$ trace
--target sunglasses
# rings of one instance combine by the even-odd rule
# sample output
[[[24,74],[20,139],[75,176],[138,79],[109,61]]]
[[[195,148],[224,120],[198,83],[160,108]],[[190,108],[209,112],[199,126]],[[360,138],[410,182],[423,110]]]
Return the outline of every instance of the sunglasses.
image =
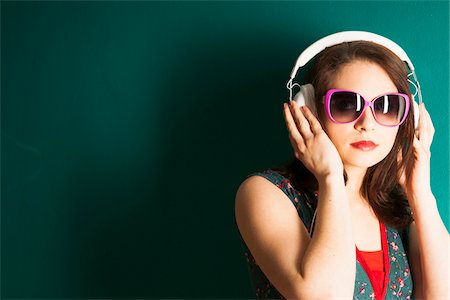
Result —
[[[407,94],[399,93],[389,93],[380,95],[369,101],[365,100],[360,94],[349,90],[335,89],[329,89],[324,97],[326,113],[333,122],[340,124],[350,123],[359,119],[363,113],[366,107],[370,107],[375,120],[381,125],[391,127],[398,126],[404,122],[408,113],[410,105],[410,100]]]

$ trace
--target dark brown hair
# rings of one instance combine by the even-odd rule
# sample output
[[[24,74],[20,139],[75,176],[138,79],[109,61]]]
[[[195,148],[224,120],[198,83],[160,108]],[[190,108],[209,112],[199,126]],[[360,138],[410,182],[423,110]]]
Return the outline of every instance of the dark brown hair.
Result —
[[[407,226],[413,221],[410,208],[404,192],[399,184],[399,170],[405,170],[408,175],[412,169],[414,158],[412,146],[414,131],[414,116],[411,102],[411,108],[405,122],[400,125],[393,147],[387,156],[374,166],[368,168],[361,187],[360,194],[368,200],[376,215],[382,222],[399,229]],[[324,49],[317,57],[306,79],[314,85],[316,107],[323,107],[321,100],[326,91],[331,88],[330,84],[337,73],[344,65],[357,61],[366,61],[377,64],[383,68],[399,91],[407,94],[412,100],[409,84],[407,80],[408,71],[403,61],[390,50],[378,44],[365,41],[357,41],[353,42],[346,42]],[[289,179],[296,189],[306,189],[312,191],[318,190],[318,183],[313,174],[294,156],[282,165],[271,169],[279,172]],[[326,116],[323,109],[318,109],[319,120],[323,120]],[[397,154],[401,151],[404,159],[397,163]],[[345,172],[343,178],[347,179]]]

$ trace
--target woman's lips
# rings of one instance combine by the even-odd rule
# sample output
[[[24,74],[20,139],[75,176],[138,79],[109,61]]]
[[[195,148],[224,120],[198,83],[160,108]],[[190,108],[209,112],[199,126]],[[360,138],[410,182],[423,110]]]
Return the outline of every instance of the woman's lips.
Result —
[[[374,149],[374,148],[378,146],[376,144],[369,140],[370,141],[362,141],[356,142],[351,144],[353,147],[363,151],[370,151]]]

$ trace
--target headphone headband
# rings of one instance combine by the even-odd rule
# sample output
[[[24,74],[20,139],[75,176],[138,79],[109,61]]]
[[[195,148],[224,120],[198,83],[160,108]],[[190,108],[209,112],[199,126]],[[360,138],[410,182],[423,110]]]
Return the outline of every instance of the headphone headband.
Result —
[[[376,43],[386,47],[396,54],[401,60],[407,63],[410,70],[414,73],[414,66],[404,50],[397,44],[391,40],[380,35],[364,31],[344,31],[329,35],[320,39],[312,44],[302,52],[298,58],[290,76],[292,80],[296,75],[298,69],[306,64],[315,56],[326,48],[345,42],[349,42],[362,40]]]

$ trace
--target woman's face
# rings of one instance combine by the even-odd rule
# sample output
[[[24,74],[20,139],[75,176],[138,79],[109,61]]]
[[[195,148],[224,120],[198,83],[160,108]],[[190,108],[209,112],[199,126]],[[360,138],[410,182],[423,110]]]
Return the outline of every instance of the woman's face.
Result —
[[[358,120],[351,123],[343,124],[336,124],[326,116],[322,123],[324,129],[336,147],[343,161],[344,167],[349,166],[366,168],[375,165],[386,157],[392,148],[398,131],[398,127],[388,127],[378,124],[375,119],[370,108],[367,106],[362,116]],[[334,80],[331,84],[331,88],[351,90],[360,94],[368,101],[379,95],[390,92],[398,92],[396,87],[387,74],[380,66],[374,63],[365,61],[355,61],[345,65],[338,71]],[[362,141],[370,141],[376,145],[374,148],[370,147],[370,143],[364,143],[354,144]]]

